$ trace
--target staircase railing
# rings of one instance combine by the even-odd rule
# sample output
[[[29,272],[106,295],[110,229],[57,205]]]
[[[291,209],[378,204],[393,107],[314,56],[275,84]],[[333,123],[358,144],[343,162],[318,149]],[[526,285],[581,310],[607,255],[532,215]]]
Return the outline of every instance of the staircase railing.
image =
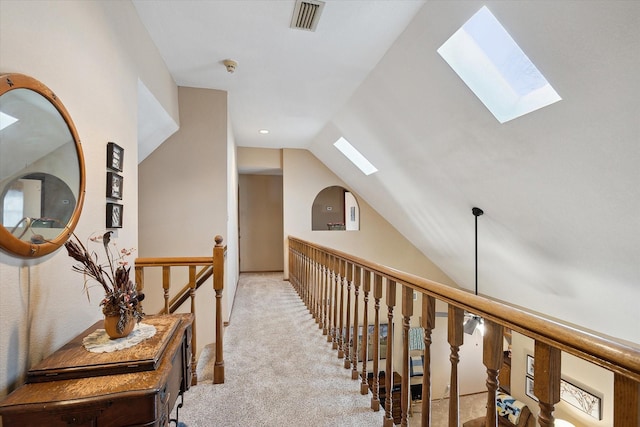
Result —
[[[499,385],[498,377],[503,361],[503,332],[506,327],[534,340],[535,375],[534,393],[539,402],[538,423],[543,427],[553,426],[555,405],[560,401],[562,351],[613,372],[613,427],[638,427],[640,423],[640,348],[615,339],[595,335],[591,332],[497,301],[406,273],[313,243],[289,237],[289,278],[338,355],[344,358],[344,368],[352,370],[352,378],[361,380],[360,391],[365,394],[372,390],[371,406],[375,411],[380,409],[379,390],[383,386],[388,392],[384,407],[383,426],[394,426],[394,412],[399,413],[401,426],[407,426],[410,405],[409,346],[409,328],[414,306],[414,291],[422,294],[421,325],[424,335],[421,426],[430,426],[431,418],[431,336],[435,323],[435,303],[437,299],[448,304],[448,342],[451,348],[449,426],[460,426],[458,379],[459,348],[462,344],[464,313],[469,312],[484,318],[483,362],[487,369],[487,397],[486,426],[497,426],[496,396]],[[398,303],[402,318],[401,399],[399,412],[390,395],[393,385],[393,320],[397,291],[401,297]],[[388,330],[386,364],[386,376],[379,370],[378,361],[380,314],[381,300],[387,305]],[[368,345],[358,346],[358,339],[352,336],[362,326],[362,343],[367,343],[369,304],[371,297],[374,301],[373,360],[372,374],[367,372]],[[365,313],[358,313],[361,304]]]
[[[192,376],[191,381],[193,385],[197,384],[196,365],[197,324],[198,316],[196,312],[196,291],[209,277],[213,276],[213,288],[215,292],[215,345],[214,384],[224,383],[223,330],[222,295],[224,287],[224,263],[227,247],[222,244],[223,238],[219,235],[215,237],[215,244],[212,257],[171,257],[149,258],[136,258],[135,263],[136,285],[140,292],[145,288],[145,268],[162,267],[162,284],[164,303],[164,307],[159,314],[167,314],[175,312],[190,297],[190,312],[194,314],[191,339],[192,357],[191,363],[192,369]],[[173,298],[169,299],[171,288],[171,270],[178,268],[188,268],[188,283],[181,288]]]

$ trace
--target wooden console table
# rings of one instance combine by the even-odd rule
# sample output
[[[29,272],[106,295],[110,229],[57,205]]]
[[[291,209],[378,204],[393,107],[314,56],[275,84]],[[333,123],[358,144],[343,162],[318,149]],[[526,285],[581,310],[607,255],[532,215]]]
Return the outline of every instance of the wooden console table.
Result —
[[[166,426],[177,398],[189,389],[191,376],[191,337],[193,314],[146,316],[142,322],[155,326],[157,331],[154,336],[130,348],[110,353],[90,353],[82,346],[82,339],[97,328],[102,328],[102,321],[98,322],[30,370],[27,375],[27,383],[20,387],[0,402],[0,413],[3,427],[18,426],[132,426]]]

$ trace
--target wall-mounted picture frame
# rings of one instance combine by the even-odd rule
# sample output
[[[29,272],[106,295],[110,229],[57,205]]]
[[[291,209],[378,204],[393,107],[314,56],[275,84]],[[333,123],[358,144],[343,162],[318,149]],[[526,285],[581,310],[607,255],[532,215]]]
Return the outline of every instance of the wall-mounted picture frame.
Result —
[[[106,203],[106,228],[122,228],[123,224],[123,205],[115,203]]]
[[[110,169],[121,172],[123,171],[124,149],[115,143],[113,142],[108,142],[107,147],[107,167]]]
[[[532,377],[533,379],[534,375],[534,357],[530,355],[527,355],[526,362],[526,374]]]
[[[525,394],[530,398],[536,401],[537,403],[538,399],[534,393],[534,380],[532,377],[526,376],[525,379]]]
[[[598,396],[570,382],[565,379],[561,379],[560,386],[560,398],[571,405],[592,417],[598,420],[602,420],[602,399]]]
[[[106,187],[106,197],[119,200],[122,199],[123,189],[123,177],[113,172],[107,172]]]

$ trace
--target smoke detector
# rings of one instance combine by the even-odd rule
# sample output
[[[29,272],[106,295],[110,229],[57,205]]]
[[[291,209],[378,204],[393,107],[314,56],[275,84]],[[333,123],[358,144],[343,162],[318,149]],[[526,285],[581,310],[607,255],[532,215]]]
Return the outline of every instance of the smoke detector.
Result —
[[[321,14],[325,4],[325,2],[316,0],[296,0],[293,14],[291,22],[291,28],[311,31],[315,31]]]
[[[237,67],[238,63],[236,61],[229,59],[227,59],[223,61],[223,63],[229,73],[233,73]]]

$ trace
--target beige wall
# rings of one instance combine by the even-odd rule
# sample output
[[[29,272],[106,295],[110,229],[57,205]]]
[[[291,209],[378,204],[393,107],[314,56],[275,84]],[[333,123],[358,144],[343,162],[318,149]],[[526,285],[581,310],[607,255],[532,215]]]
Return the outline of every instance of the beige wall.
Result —
[[[335,185],[350,189],[313,155],[308,150],[284,149],[283,154],[284,203],[284,237],[293,236],[338,249],[357,256],[446,284],[455,285],[453,281],[449,278],[418,250],[393,227],[377,213],[360,197],[354,193],[360,206],[360,232],[311,231],[311,211],[314,199],[322,189]],[[285,259],[288,259],[288,247],[285,247]],[[288,266],[285,264],[285,277],[288,277]]]
[[[116,232],[119,247],[138,247],[137,103],[137,79],[142,79],[171,115],[176,112],[177,89],[155,47],[151,42],[130,2],[89,2],[1,1],[0,6],[0,73],[19,72],[37,78],[54,91],[64,104],[74,121],[82,143],[86,163],[87,179],[85,204],[76,232],[82,238],[105,228],[106,143],[113,140],[125,149],[124,180],[124,227]],[[0,261],[0,398],[20,384],[27,369],[101,318],[99,303],[102,296],[98,288],[92,288],[90,303],[82,292],[84,279],[71,271],[72,261],[63,249],[39,260],[24,260],[2,253]]]
[[[211,256],[214,243],[214,236],[220,234],[227,240],[228,222],[233,222],[237,214],[230,214],[227,208],[230,178],[234,182],[228,168],[234,156],[233,146],[229,144],[227,113],[227,92],[216,90],[179,87],[180,129],[167,140],[139,165],[139,223],[140,257],[181,256]],[[197,351],[214,340],[214,310],[198,310],[199,326],[197,330]],[[162,305],[161,292],[150,292],[149,286],[159,287],[161,283],[157,275],[151,279],[145,278],[145,286],[151,298],[146,305],[158,311]],[[211,284],[199,289],[198,299],[209,303],[215,299]],[[174,290],[185,284],[185,272],[173,275]],[[233,263],[237,256],[237,245],[231,243],[227,259]],[[226,278],[232,283],[236,281],[227,272]],[[224,295],[231,298],[235,292],[231,290]],[[228,320],[228,313],[225,309],[224,317]]]
[[[613,425],[613,373],[583,360],[563,352],[561,358],[561,374],[562,378],[589,391],[602,398],[602,420],[597,420],[562,400],[555,407],[554,418],[567,420],[577,426],[592,427],[601,427]],[[539,413],[538,403],[525,395],[526,361],[527,355],[534,356],[534,340],[514,332],[512,338],[511,394],[528,405],[535,416]]]
[[[251,175],[241,174],[239,178],[239,216],[241,237],[240,242],[240,269],[244,272],[275,271],[282,271],[284,267],[283,248],[283,222],[282,176],[276,175]]]
[[[335,185],[350,189],[309,151],[285,149],[283,153],[284,197],[285,251],[288,251],[287,236],[293,236],[333,248],[385,265],[445,284],[455,286],[454,282],[449,278],[421,253],[393,227],[368,205],[362,198],[355,194],[360,208],[360,231],[311,231],[311,211],[313,202],[318,192],[327,187]],[[474,336],[464,335],[465,342],[460,351],[461,360],[459,368],[460,374],[460,393],[467,394],[485,390],[486,377],[481,354],[481,338],[477,332]],[[433,366],[449,366],[449,346],[447,342],[446,318],[438,318],[434,332],[432,348]],[[443,396],[449,380],[449,369],[437,369],[433,371],[432,386],[434,397],[439,398]],[[402,323],[400,309],[397,305],[394,322],[395,334],[394,344],[396,350],[400,348]],[[421,300],[419,297],[414,303],[414,315],[411,321],[412,326],[418,326]],[[369,319],[373,319],[373,302],[370,301]],[[400,287],[397,288],[397,301],[401,301]],[[394,357],[396,361],[402,360],[400,354],[396,353]],[[285,262],[285,277],[288,277],[288,266]],[[444,304],[440,311],[446,311],[446,304]],[[386,317],[386,311],[383,311],[382,316]],[[395,369],[401,369],[398,364]]]

